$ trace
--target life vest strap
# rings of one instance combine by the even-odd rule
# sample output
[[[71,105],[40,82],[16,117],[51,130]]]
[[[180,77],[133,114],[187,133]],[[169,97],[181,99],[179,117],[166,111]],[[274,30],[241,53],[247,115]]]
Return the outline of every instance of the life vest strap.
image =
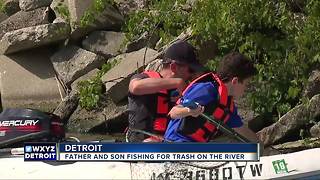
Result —
[[[231,96],[228,96],[228,92],[227,88],[219,78],[218,76],[212,73],[208,73],[199,77],[188,85],[188,87],[184,90],[183,95],[194,83],[205,82],[212,82],[218,89],[218,93],[219,93],[217,102],[215,102],[210,105],[214,108],[213,109],[209,114],[211,113],[213,118],[220,121],[224,122],[225,123],[229,120],[234,110],[234,105],[233,100]],[[217,127],[210,122],[206,120],[206,121],[200,123],[204,123],[200,125],[198,129],[195,130],[195,132],[188,134],[184,134],[199,142],[204,142],[208,141],[211,137],[213,135],[217,133]],[[186,131],[182,130],[182,132],[187,132],[191,131],[190,126]],[[183,122],[181,126],[184,126]]]

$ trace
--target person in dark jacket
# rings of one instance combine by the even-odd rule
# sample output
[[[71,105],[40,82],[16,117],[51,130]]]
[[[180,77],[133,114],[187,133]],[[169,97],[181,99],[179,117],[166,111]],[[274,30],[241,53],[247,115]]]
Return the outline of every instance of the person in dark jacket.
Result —
[[[167,128],[168,120],[168,114],[170,110],[175,104],[176,98],[171,97],[172,92],[177,91],[180,95],[186,86],[186,82],[191,76],[195,72],[202,70],[203,66],[199,62],[196,55],[196,51],[194,47],[185,41],[178,41],[169,47],[165,52],[162,63],[162,70],[158,72],[149,71],[134,75],[131,79],[129,85],[128,101],[129,105],[129,127],[126,136],[127,142],[154,142],[161,141],[161,139],[138,132],[137,130],[153,133],[162,136]]]

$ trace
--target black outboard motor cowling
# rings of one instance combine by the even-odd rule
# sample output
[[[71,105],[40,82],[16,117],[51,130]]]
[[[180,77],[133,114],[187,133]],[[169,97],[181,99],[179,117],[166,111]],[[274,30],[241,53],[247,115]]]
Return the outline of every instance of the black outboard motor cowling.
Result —
[[[23,144],[25,142],[58,142],[65,138],[65,130],[64,125],[61,119],[57,116],[51,113],[48,113],[33,109],[26,109],[10,108],[4,110],[0,115],[0,148],[10,147]]]

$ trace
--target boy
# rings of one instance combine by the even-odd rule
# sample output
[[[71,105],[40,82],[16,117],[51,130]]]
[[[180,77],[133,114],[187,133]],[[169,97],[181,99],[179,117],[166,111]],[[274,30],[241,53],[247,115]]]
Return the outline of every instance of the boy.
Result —
[[[203,112],[208,115],[212,115],[215,120],[223,121],[225,124],[253,142],[258,142],[258,139],[255,133],[243,125],[241,118],[238,114],[236,106],[234,105],[233,98],[238,99],[243,95],[251,77],[256,74],[256,69],[253,64],[248,58],[241,54],[236,52],[233,52],[226,55],[219,64],[217,74],[211,73],[206,73],[193,81],[184,91],[180,103],[181,104],[186,100],[188,100],[199,103],[198,108],[192,109],[178,105],[172,108],[169,114],[172,119],[169,124],[164,137],[166,141],[181,142],[208,142],[217,132],[217,128],[211,123],[202,117],[197,117]]]

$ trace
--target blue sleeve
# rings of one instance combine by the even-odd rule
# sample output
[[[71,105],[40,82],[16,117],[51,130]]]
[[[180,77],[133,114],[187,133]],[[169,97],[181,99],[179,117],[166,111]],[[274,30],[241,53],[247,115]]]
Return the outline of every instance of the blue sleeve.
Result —
[[[196,102],[203,106],[207,105],[209,102],[216,101],[218,93],[217,90],[212,83],[208,82],[204,83],[196,83],[194,84],[187,90],[182,98],[182,101],[186,99]]]
[[[217,89],[212,83],[208,82],[206,83],[196,83],[191,86],[185,93],[182,99],[182,101],[186,99],[196,102],[203,106],[204,106],[213,101],[217,101],[218,99],[218,94]],[[236,106],[234,106],[235,111],[231,115],[229,121],[225,124],[231,128],[235,128],[240,127],[243,125],[242,119],[239,115]]]
[[[226,125],[231,128],[237,128],[242,126],[243,124],[242,119],[238,114],[237,108],[235,107],[234,106],[235,111],[232,114],[230,119],[228,120],[230,121],[227,121]]]

